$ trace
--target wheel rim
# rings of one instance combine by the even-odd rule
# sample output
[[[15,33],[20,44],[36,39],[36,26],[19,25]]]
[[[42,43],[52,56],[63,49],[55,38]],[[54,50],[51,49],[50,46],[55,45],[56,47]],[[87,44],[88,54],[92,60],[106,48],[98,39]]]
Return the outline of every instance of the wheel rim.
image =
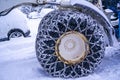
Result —
[[[87,40],[85,36],[82,34],[78,32],[74,31],[70,31],[65,33],[57,40],[55,47],[55,52],[59,59],[65,63],[68,64],[73,64],[81,62],[84,58],[85,60],[85,57],[88,53],[89,49],[89,45],[87,44]]]
[[[12,32],[9,37],[10,38],[15,38],[23,36],[24,35],[20,32],[14,31],[16,32]]]

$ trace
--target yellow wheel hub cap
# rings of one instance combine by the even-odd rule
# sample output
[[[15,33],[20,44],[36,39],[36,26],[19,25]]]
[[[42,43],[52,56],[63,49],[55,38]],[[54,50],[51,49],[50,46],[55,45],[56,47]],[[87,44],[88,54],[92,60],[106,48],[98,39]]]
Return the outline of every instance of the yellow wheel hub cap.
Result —
[[[86,43],[88,42],[85,36],[82,34],[78,32],[74,31],[70,31],[65,33],[57,40],[57,42],[55,48],[56,54],[60,60],[67,64],[73,64],[81,62],[85,57],[88,53],[89,49],[89,45]]]

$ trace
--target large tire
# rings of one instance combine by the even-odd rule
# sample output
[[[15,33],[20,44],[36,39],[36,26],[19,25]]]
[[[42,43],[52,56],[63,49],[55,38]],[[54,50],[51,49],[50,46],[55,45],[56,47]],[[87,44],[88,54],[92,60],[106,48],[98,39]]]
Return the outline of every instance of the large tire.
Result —
[[[70,78],[70,77],[74,78],[88,75],[88,74],[92,73],[97,66],[101,61],[104,55],[104,51],[105,47],[104,46],[104,42],[102,30],[101,25],[94,19],[90,16],[81,12],[74,10],[56,10],[47,14],[42,20],[39,26],[38,32],[36,40],[36,51],[37,57],[41,65],[47,72],[53,76],[58,77]],[[87,38],[89,47],[89,53],[85,56],[84,60],[74,64],[67,64],[63,61],[59,59],[58,55],[55,54],[55,48],[56,42],[60,36],[64,34],[65,32],[69,32],[70,31],[75,31],[81,33]]]

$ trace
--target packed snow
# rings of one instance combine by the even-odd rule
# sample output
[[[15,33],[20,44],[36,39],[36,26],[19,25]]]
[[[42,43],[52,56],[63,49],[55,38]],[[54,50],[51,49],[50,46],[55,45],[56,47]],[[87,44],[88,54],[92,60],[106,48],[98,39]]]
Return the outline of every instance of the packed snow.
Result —
[[[31,37],[23,38],[22,37],[20,38],[13,39],[9,41],[0,42],[0,75],[0,80],[65,80],[62,78],[55,78],[48,75],[40,65],[38,61],[37,61],[35,49],[35,43],[36,35],[32,35]],[[107,47],[106,49],[105,56],[98,68],[94,71],[94,73],[89,75],[89,76],[77,78],[75,79],[67,79],[70,80],[119,80],[120,72],[120,56],[119,51],[116,50],[116,51],[111,47]]]
[[[28,22],[28,26],[30,26],[31,33],[30,35],[32,36],[25,38],[22,37],[18,38],[9,40],[11,41],[6,41],[0,42],[0,76],[0,80],[67,80],[63,78],[58,78],[52,77],[44,71],[44,70],[39,63],[36,57],[35,46],[35,41],[38,27],[41,19],[29,19]],[[73,78],[66,79],[69,80],[120,80],[119,75],[120,77],[120,50],[116,50],[115,48],[111,47],[107,47],[105,51],[105,55],[100,65],[95,69],[94,73],[93,73],[88,76],[72,79]]]

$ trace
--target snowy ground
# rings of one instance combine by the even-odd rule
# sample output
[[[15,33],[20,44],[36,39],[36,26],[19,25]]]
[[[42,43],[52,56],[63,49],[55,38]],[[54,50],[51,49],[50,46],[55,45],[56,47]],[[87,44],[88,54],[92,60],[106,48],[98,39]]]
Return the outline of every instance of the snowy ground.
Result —
[[[32,37],[22,38],[13,39],[9,41],[0,42],[0,75],[0,80],[54,80],[63,80],[65,79],[58,78],[54,78],[49,76],[43,69],[39,64],[39,62],[37,60],[35,50],[35,43],[36,33],[32,35],[30,36]],[[119,75],[120,77],[120,55],[117,51],[113,51],[112,48],[108,47],[106,51],[106,54],[102,62],[98,68],[96,69],[94,73],[88,76],[74,79],[67,79],[70,80],[120,80]],[[35,32],[34,30],[33,33]]]
[[[0,42],[0,75],[0,80],[54,80],[63,80],[60,78],[54,78],[49,76],[42,68],[39,64],[39,63],[36,58],[35,47],[35,36],[31,35],[33,36],[26,38],[21,38],[13,39],[9,41]],[[98,68],[96,69],[94,73],[88,76],[74,79],[67,79],[70,80],[120,80],[119,75],[120,77],[120,54],[111,50],[111,48],[107,48],[106,54],[102,62]],[[111,55],[108,55],[109,54]]]

